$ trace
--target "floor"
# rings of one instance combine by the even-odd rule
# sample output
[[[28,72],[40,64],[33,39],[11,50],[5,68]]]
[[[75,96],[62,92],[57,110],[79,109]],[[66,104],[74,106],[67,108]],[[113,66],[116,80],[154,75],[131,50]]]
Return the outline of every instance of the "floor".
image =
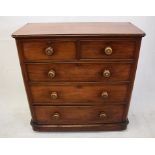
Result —
[[[143,58],[140,58],[140,62],[139,65],[133,93],[131,103],[129,115],[129,120],[130,122],[128,126],[127,130],[119,132],[66,132],[68,133],[62,132],[55,132],[41,133],[33,131],[30,125],[30,114],[26,96],[22,79],[21,74],[17,53],[14,40],[8,41],[0,41],[0,55],[1,53],[0,62],[0,69],[1,73],[0,80],[0,137],[41,137],[62,137],[60,138],[67,137],[65,138],[72,137],[117,137],[121,138],[130,137],[155,137],[155,112],[154,93],[155,95],[154,88],[154,82],[151,86],[151,80],[153,80],[153,77],[151,78],[148,77],[148,73],[144,71],[142,73],[142,68],[148,68],[143,66],[147,64],[143,63]]]

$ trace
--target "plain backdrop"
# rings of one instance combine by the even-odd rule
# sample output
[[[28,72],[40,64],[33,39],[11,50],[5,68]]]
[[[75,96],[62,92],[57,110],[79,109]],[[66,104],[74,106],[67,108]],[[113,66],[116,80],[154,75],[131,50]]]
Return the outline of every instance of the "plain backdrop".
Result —
[[[155,42],[155,17],[103,17],[99,16],[85,17],[57,17],[51,16],[53,17],[0,17],[0,137],[155,137],[155,104],[154,100],[155,96]],[[68,132],[70,133],[60,132],[56,133],[54,132],[44,133],[34,132],[31,128],[29,123],[31,119],[27,100],[23,82],[16,48],[15,41],[11,36],[13,32],[22,26],[27,23],[36,22],[107,22],[105,21],[118,22],[131,22],[143,30],[146,34],[142,41],[141,49],[138,66],[134,88],[129,113],[129,120],[130,122],[127,130],[119,132]]]

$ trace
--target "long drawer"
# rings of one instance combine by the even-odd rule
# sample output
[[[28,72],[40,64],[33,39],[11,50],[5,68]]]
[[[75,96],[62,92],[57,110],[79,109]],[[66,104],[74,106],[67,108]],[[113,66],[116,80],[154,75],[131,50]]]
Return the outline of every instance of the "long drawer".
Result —
[[[79,84],[67,84],[59,85],[61,84],[45,85],[38,85],[40,84],[31,85],[30,89],[31,91],[32,100],[34,105],[37,104],[44,105],[48,104],[53,105],[68,105],[68,104],[73,105],[77,105],[78,104],[83,105],[87,105],[94,104],[92,105],[101,104],[103,105],[107,103],[108,104],[114,103],[115,104],[120,104],[120,102],[126,102],[127,97],[128,93],[128,85],[126,84],[117,85],[103,84],[93,83],[95,84],[83,84],[77,83]]]
[[[80,124],[107,123],[121,122],[122,120],[123,115],[125,106],[123,105],[119,105],[115,106],[75,106],[77,107],[69,106],[37,106],[33,107],[37,123],[40,124],[56,124],[54,125],[61,124]]]
[[[81,81],[85,82],[95,81],[93,82],[106,81],[104,82],[113,81],[129,81],[130,79],[130,73],[132,65],[131,63],[102,63],[104,62],[98,63],[93,63],[95,62],[91,63],[58,63],[34,64],[27,64],[27,68],[28,76],[30,81],[39,82],[45,82],[43,81],[53,82],[60,81],[65,82],[69,81],[72,82],[76,81],[79,82]]]

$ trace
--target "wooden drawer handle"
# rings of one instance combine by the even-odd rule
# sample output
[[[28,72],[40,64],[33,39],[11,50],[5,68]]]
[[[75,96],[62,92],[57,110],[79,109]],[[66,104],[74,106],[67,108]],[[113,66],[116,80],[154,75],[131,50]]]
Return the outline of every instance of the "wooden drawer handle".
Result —
[[[103,72],[103,76],[107,78],[111,76],[111,74],[109,70],[104,70]]]
[[[54,70],[52,69],[48,72],[48,76],[51,78],[54,78],[56,74]]]
[[[104,98],[108,98],[109,95],[107,91],[103,91],[101,94],[101,97]]]
[[[46,55],[50,56],[53,55],[54,51],[52,47],[47,47],[45,50]]]
[[[52,119],[60,119],[60,114],[56,112],[57,113],[52,114]]]
[[[103,119],[107,117],[106,113],[102,112],[99,114],[99,116],[102,120]]]
[[[58,96],[57,92],[52,92],[51,95],[52,100],[53,99],[57,99],[58,97]]]
[[[104,52],[105,52],[106,55],[111,55],[113,51],[111,47],[106,47]]]

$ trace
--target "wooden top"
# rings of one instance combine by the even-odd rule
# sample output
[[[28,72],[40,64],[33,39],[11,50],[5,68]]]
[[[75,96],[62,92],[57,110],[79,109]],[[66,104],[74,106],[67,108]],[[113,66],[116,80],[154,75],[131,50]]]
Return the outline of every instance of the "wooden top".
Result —
[[[23,38],[28,37],[36,37],[41,36],[39,37],[58,36],[141,36],[139,37],[145,36],[145,33],[141,30],[132,24],[127,22],[96,22],[92,23],[29,23],[24,26],[12,34],[12,37],[16,38],[21,37]]]

